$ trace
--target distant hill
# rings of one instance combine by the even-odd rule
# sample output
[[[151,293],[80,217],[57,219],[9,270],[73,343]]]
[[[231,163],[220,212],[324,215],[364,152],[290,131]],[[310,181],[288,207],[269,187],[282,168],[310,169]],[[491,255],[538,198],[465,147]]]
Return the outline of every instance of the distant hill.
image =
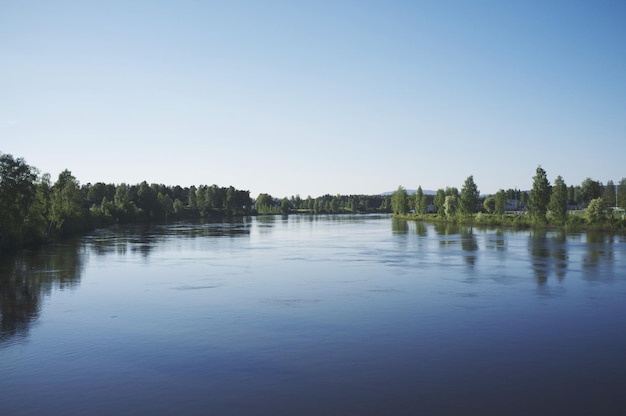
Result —
[[[435,195],[437,191],[429,190],[423,190],[423,193],[427,195]],[[407,194],[411,195],[415,194],[417,190],[405,189],[407,193]],[[389,192],[384,192],[380,195],[391,195],[396,191],[391,191]]]

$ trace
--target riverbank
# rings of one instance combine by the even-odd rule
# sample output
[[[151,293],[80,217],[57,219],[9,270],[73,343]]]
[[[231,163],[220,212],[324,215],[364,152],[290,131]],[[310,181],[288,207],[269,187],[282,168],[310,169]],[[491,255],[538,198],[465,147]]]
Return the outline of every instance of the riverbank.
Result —
[[[415,221],[422,221],[432,223],[450,223],[464,225],[490,227],[502,227],[516,229],[543,229],[573,231],[599,231],[610,232],[618,234],[626,234],[626,219],[622,218],[607,217],[599,222],[591,223],[582,215],[578,214],[570,214],[565,224],[557,224],[550,217],[543,223],[533,222],[528,214],[506,214],[502,215],[479,213],[472,216],[459,216],[447,217],[437,214],[413,214],[394,214],[393,218]]]

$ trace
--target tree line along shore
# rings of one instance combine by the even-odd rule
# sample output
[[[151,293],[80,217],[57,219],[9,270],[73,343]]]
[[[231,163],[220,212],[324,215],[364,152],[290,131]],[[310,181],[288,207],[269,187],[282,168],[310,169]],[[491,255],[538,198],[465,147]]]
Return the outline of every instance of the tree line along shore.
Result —
[[[587,177],[579,186],[568,186],[561,176],[557,176],[551,185],[546,172],[540,165],[536,170],[530,191],[523,191],[515,189],[500,190],[494,195],[481,196],[472,174],[466,179],[460,191],[454,187],[439,190],[433,195],[426,195],[420,186],[412,196],[401,186],[392,194],[391,205],[394,216],[407,219],[433,221],[443,221],[490,226],[510,226],[520,228],[538,227],[605,230],[615,232],[626,232],[626,219],[624,214],[626,206],[626,178],[622,178],[617,185],[611,179],[605,184]]]
[[[40,244],[66,236],[73,235],[108,225],[190,219],[206,219],[263,214],[287,214],[295,212],[319,214],[352,213],[391,213],[391,195],[330,195],[302,198],[298,195],[280,199],[263,192],[253,199],[248,191],[227,187],[201,185],[187,187],[142,183],[133,185],[125,184],[90,183],[81,185],[68,169],[61,172],[53,184],[50,174],[40,174],[38,169],[28,165],[23,158],[15,158],[9,154],[0,153],[0,252],[29,245]]]
[[[211,219],[236,216],[301,213],[322,214],[357,213],[392,213],[398,217],[417,220],[447,221],[480,225],[526,227],[536,226],[604,229],[614,231],[625,231],[626,223],[623,213],[626,206],[626,178],[621,179],[617,186],[610,180],[606,184],[587,178],[578,186],[567,186],[559,175],[551,185],[543,168],[537,167],[530,191],[501,190],[494,195],[481,196],[472,176],[467,178],[461,190],[451,187],[440,189],[433,195],[426,195],[420,186],[413,196],[400,186],[392,195],[330,195],[302,198],[298,195],[280,199],[263,192],[253,199],[248,191],[214,185],[205,185],[185,187],[142,182],[136,185],[96,183],[80,184],[69,170],[63,170],[53,184],[49,174],[40,174],[38,169],[27,164],[24,159],[0,152],[0,252],[45,242],[115,224],[206,218]]]

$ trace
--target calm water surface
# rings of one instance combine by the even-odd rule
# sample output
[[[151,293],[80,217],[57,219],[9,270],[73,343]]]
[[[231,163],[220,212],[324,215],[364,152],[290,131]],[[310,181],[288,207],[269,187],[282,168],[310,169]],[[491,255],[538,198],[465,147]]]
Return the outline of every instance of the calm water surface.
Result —
[[[409,223],[379,216],[257,217],[230,223],[181,224],[101,230],[83,238],[0,259],[0,415],[107,415],[386,414],[436,415],[455,414],[504,415],[583,414],[626,415],[626,240],[621,236],[483,230]]]

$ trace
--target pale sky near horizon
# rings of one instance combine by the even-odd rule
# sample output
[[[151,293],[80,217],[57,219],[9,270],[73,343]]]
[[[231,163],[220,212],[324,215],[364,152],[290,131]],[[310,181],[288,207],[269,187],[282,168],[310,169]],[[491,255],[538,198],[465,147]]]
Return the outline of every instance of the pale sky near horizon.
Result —
[[[606,183],[626,176],[626,1],[42,1],[0,1],[0,152],[11,154],[55,177],[68,168],[80,182],[157,183],[183,186],[213,184],[250,190],[253,197],[264,191],[276,197],[333,194],[376,194],[402,187],[432,189],[461,185],[472,174],[481,193],[494,193],[500,188],[530,189],[537,165],[544,167],[551,182],[560,174],[568,185],[578,185],[586,176]]]

